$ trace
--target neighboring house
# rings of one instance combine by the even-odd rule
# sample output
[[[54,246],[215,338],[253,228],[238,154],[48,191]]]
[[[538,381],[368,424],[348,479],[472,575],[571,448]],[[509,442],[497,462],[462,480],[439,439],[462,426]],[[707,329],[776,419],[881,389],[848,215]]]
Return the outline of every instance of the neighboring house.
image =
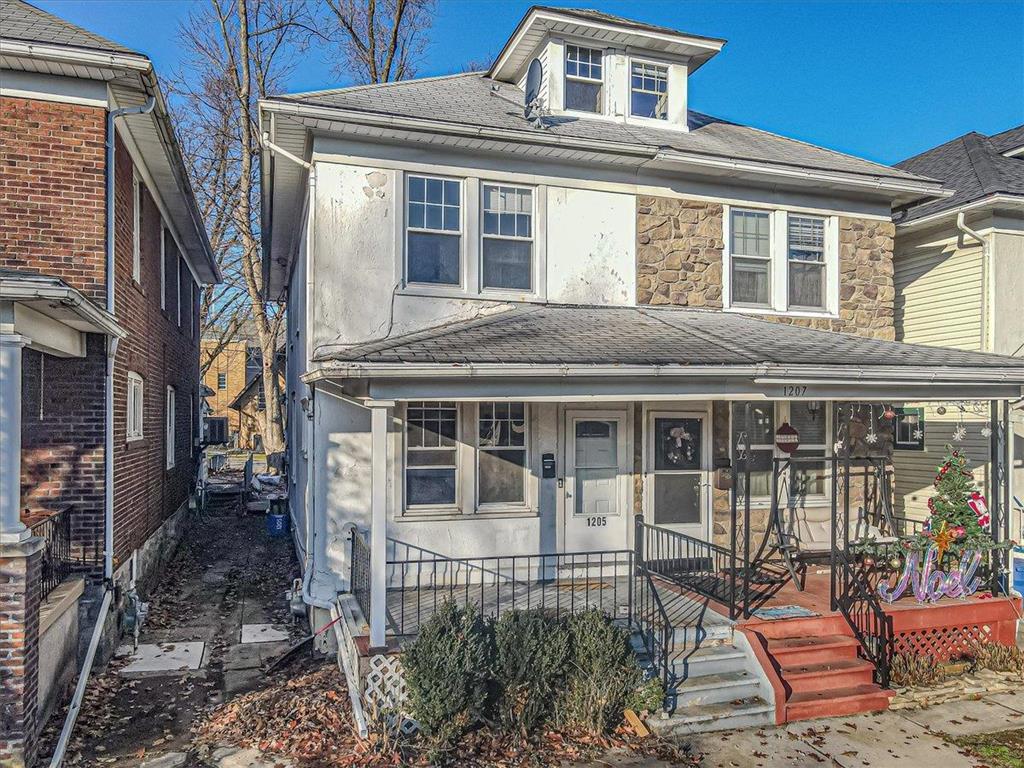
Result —
[[[121,602],[136,579],[143,590],[172,540],[192,490],[199,461],[198,297],[201,287],[219,277],[150,59],[17,0],[0,3],[0,142],[5,160],[0,168],[0,383],[0,567],[4,572],[0,677],[0,763],[32,762],[38,730],[77,669],[78,634],[86,638],[116,582]]]
[[[235,447],[248,447],[248,437],[243,432],[241,413],[233,408],[232,404],[246,387],[262,375],[262,353],[257,343],[244,339],[226,342],[204,338],[201,343],[204,360],[212,356],[203,378],[203,383],[214,392],[207,400],[211,410],[208,415],[227,418],[229,443]]]
[[[990,136],[972,132],[896,164],[896,168],[941,180],[952,196],[899,209],[895,214],[896,238],[894,257],[897,295],[895,324],[898,340],[1024,357],[1024,125]],[[963,403],[907,404],[921,410],[923,439],[896,446],[897,502],[909,512],[923,517],[935,469],[948,445],[960,443],[975,461],[980,478],[992,472],[987,460],[991,431],[987,401]],[[1018,498],[1024,493],[1024,413],[1018,407],[1011,410],[1014,464],[1013,489]],[[962,423],[967,434],[959,441],[954,437]],[[1019,518],[1012,535],[1022,535]]]
[[[759,548],[770,520],[780,520],[797,546],[828,552],[834,503],[868,506],[867,480],[857,497],[846,457],[874,479],[893,447],[889,405],[909,400],[1017,399],[1024,383],[1024,360],[896,343],[892,210],[946,194],[935,180],[695,112],[688,101],[688,76],[719,53],[725,42],[588,11],[530,8],[487,72],[278,96],[261,101],[267,295],[287,300],[287,391],[290,502],[304,574],[303,597],[313,612],[365,616],[372,650],[406,639],[445,595],[482,602],[490,613],[524,603],[555,608],[594,603],[634,623],[674,696],[695,669],[671,666],[662,631],[701,625],[725,634],[669,633],[666,642],[692,643],[695,636],[747,642],[731,623],[751,616],[737,573],[767,573]],[[722,683],[709,698],[676,698],[678,727],[722,727],[884,707],[886,672],[856,667],[853,683],[821,678],[825,693],[806,694],[743,651],[721,660]],[[665,615],[662,603],[681,604],[649,574],[659,574],[709,596],[713,606]],[[877,615],[847,567],[836,575],[846,620]],[[850,627],[831,614],[793,630],[807,647]],[[796,432],[801,446],[793,463],[781,447]],[[862,646],[863,654],[892,651],[890,639]],[[388,661],[379,657],[376,675],[387,679]],[[523,107],[525,86],[538,98]]]
[[[259,452],[264,452],[262,436],[265,422],[266,401],[262,376],[254,376],[229,404],[228,409],[236,416],[238,427],[237,438],[235,442],[237,448]],[[279,386],[283,392],[284,386],[283,372],[279,377]]]

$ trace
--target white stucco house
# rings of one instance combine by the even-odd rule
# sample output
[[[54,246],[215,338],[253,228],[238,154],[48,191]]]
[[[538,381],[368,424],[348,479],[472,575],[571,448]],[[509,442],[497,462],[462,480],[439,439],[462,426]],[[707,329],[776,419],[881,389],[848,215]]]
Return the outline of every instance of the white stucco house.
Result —
[[[851,462],[891,491],[889,455],[904,401],[983,399],[1000,408],[1023,393],[1024,362],[990,354],[899,344],[894,332],[893,208],[947,195],[938,181],[702,114],[689,102],[688,77],[719,54],[726,42],[587,11],[531,7],[488,71],[279,96],[260,102],[267,293],[288,305],[287,371],[288,477],[296,544],[304,564],[304,598],[314,612],[329,612],[340,594],[354,594],[369,626],[368,646],[380,649],[414,632],[425,606],[457,591],[492,606],[504,600],[587,602],[593,589],[611,612],[648,628],[647,651],[665,658],[681,627],[714,626],[743,642],[733,623],[751,617],[751,564],[785,582],[787,569],[771,569],[766,558],[829,545],[829,522],[853,497]],[[717,704],[749,696],[748,719],[813,716],[813,705],[781,695],[754,661],[752,669],[715,668],[731,676]],[[658,561],[705,579],[688,585],[710,599],[697,619],[680,615],[695,602],[667,597],[645,567]],[[846,712],[879,702],[870,664],[865,679],[836,686]],[[663,664],[666,680],[697,675]],[[687,700],[696,723],[708,699]],[[1006,487],[992,484],[992,504],[1005,503]],[[997,434],[992,454],[1007,459]]]

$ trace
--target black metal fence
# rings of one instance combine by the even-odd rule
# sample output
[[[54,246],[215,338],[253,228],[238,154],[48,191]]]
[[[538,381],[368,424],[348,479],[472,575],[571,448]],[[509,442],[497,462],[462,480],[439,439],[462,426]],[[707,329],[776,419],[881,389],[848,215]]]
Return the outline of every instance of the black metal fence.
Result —
[[[45,599],[62,581],[81,568],[84,563],[82,556],[75,557],[73,551],[71,519],[74,507],[68,506],[30,526],[32,535],[43,538],[45,543],[43,550],[40,575],[41,599]]]
[[[369,545],[362,534],[354,527],[351,534],[350,585],[350,589],[365,617],[370,617],[371,567],[371,557]]]

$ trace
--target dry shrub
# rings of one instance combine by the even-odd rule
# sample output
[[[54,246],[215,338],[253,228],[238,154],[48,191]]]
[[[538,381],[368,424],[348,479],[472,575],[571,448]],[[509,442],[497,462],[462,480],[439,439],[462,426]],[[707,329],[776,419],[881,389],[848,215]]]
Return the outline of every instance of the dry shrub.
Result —
[[[945,680],[946,673],[939,662],[932,655],[923,655],[895,653],[892,658],[890,666],[890,678],[893,685],[900,687],[926,687],[939,684]]]
[[[1016,646],[1010,646],[993,643],[984,643],[976,642],[970,648],[967,655],[974,660],[975,667],[1000,672],[1010,672],[1018,674],[1024,674],[1024,652]]]

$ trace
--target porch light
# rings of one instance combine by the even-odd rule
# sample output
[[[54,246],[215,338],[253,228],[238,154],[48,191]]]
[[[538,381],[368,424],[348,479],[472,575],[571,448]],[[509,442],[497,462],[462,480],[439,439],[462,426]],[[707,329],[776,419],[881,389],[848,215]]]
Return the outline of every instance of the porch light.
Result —
[[[807,403],[806,407],[809,415],[812,421],[816,421],[818,415],[821,409],[821,401],[812,400]]]

